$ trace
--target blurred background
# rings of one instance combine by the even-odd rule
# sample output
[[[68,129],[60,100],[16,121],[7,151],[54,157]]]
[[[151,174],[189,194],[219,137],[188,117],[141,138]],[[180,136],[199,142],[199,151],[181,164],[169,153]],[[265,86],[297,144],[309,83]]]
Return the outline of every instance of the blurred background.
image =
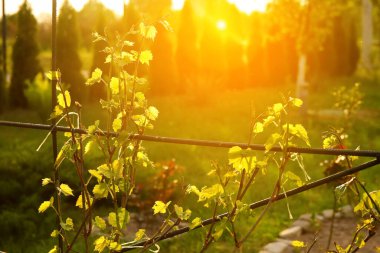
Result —
[[[379,82],[380,74],[380,2],[376,0],[171,0],[63,0],[58,2],[57,49],[57,63],[62,75],[62,81],[70,86],[72,96],[83,104],[84,124],[106,117],[97,102],[106,95],[100,86],[85,88],[85,82],[95,68],[100,68],[107,74],[109,67],[105,62],[104,43],[93,43],[92,33],[107,34],[112,37],[117,33],[124,34],[141,21],[156,25],[158,34],[154,42],[142,45],[152,51],[153,57],[149,67],[141,68],[139,75],[148,78],[149,83],[144,89],[151,104],[159,109],[160,117],[150,134],[178,137],[244,142],[248,140],[251,111],[259,113],[284,96],[297,96],[304,99],[304,113],[291,116],[295,121],[303,123],[308,130],[313,147],[322,147],[321,133],[330,127],[345,127],[349,137],[347,148],[380,149],[380,128],[378,121],[380,106]],[[51,69],[51,1],[31,0],[3,0],[2,37],[0,68],[0,120],[8,120],[49,124],[48,120],[51,110],[51,85],[43,74]],[[48,197],[51,190],[41,189],[41,178],[52,176],[52,163],[51,144],[47,142],[40,152],[35,151],[45,136],[46,132],[0,127],[0,250],[12,252],[43,252],[55,243],[49,237],[54,221],[54,215],[37,215],[37,209],[41,201]],[[226,162],[226,151],[190,146],[168,145],[145,143],[152,160],[159,162],[155,168],[142,172],[139,186],[150,184],[147,179],[163,176],[157,168],[171,168],[173,182],[182,182],[200,185],[209,183],[205,176],[210,169],[210,161]],[[247,251],[254,252],[262,245],[276,237],[279,230],[290,222],[282,204],[278,204],[259,230],[260,235],[248,241]],[[296,215],[309,210],[317,211],[331,206],[332,198],[321,196],[321,190],[304,194],[290,203]],[[169,250],[181,251],[190,243],[200,246],[202,234],[195,232],[184,241],[178,240],[163,245]],[[344,108],[335,106],[344,94],[362,106],[350,119],[344,116]],[[323,176],[323,169],[319,165],[326,157],[310,157],[304,163],[311,166],[314,179]],[[258,184],[260,191],[253,194],[252,200],[266,197],[270,192],[265,182]],[[75,174],[69,166],[63,165],[64,180],[75,183]],[[369,187],[379,185],[379,179],[371,172],[365,172],[362,177],[369,180]],[[360,95],[348,92],[355,83],[360,83]],[[159,21],[168,20],[173,30],[166,30]],[[221,244],[211,251],[220,252],[227,249]],[[148,201],[146,206],[151,206],[152,197]],[[171,191],[178,186],[173,183]],[[208,216],[198,210],[201,216]]]

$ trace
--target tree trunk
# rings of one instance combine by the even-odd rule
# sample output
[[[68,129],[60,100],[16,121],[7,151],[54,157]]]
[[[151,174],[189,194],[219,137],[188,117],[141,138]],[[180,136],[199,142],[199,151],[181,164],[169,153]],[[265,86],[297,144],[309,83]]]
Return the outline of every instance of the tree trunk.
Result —
[[[307,56],[304,52],[299,54],[298,63],[297,77],[296,86],[296,97],[301,99],[304,101],[304,105],[301,113],[306,113],[307,109],[308,87],[309,89],[308,84],[306,80],[307,60]]]
[[[373,8],[371,0],[362,0],[362,63],[364,67],[366,70],[370,71],[372,70],[371,53],[371,49],[373,41],[373,31],[372,14],[372,10]]]

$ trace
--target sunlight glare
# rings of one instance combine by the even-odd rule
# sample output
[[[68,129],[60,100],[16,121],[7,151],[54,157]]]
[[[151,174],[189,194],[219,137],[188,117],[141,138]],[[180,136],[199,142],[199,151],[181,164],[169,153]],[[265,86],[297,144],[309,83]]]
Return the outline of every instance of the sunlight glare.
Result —
[[[172,10],[177,11],[182,9],[184,5],[185,1],[186,0],[172,0],[172,4],[171,6]]]
[[[268,4],[271,0],[228,0],[228,2],[235,4],[238,9],[242,12],[247,13],[245,14],[250,14],[255,11],[261,12],[265,12]]]
[[[225,21],[223,20],[219,20],[216,22],[216,26],[219,30],[224,31],[227,27],[227,25]]]

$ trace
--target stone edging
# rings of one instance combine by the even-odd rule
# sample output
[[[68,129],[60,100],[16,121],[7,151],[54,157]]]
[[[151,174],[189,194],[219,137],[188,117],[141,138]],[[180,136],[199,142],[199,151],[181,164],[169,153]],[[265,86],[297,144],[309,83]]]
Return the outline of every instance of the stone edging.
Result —
[[[323,211],[319,214],[313,215],[309,213],[301,215],[298,219],[294,221],[290,227],[280,232],[279,237],[273,242],[266,244],[258,253],[293,253],[294,249],[291,243],[293,240],[297,240],[302,234],[315,232],[317,224],[327,219],[331,219],[333,215],[333,209],[328,209]],[[352,206],[347,205],[338,209],[338,210],[335,214],[335,219],[344,218],[352,218],[356,215],[354,215]]]

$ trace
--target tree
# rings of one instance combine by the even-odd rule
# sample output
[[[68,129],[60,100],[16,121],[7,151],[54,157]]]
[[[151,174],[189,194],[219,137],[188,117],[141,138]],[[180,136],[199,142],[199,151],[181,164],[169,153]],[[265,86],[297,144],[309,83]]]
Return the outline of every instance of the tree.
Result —
[[[172,42],[171,32],[166,30],[162,25],[156,27],[158,31],[155,41],[152,46],[153,60],[152,60],[149,73],[150,73],[150,79],[151,89],[152,93],[160,95],[166,95],[176,93],[179,91],[178,83],[177,81],[175,68],[174,63],[173,40]]]
[[[38,72],[42,70],[39,63],[38,58],[39,49],[36,38],[37,32],[37,22],[32,13],[32,10],[27,1],[24,1],[17,14],[17,33],[16,40],[13,46],[13,51],[12,55],[13,65],[9,95],[10,107],[18,107],[25,108],[28,106],[26,97],[23,90],[26,88],[26,80],[33,80]]]
[[[371,51],[373,40],[373,32],[372,11],[373,7],[372,2],[371,0],[362,0],[362,45],[362,61],[364,68],[371,72],[372,68],[371,55]]]
[[[180,25],[178,30],[177,39],[176,64],[177,62],[179,77],[179,85],[182,87],[188,87],[196,84],[197,80],[196,80],[199,67],[199,53],[197,47],[197,30],[195,22],[194,13],[191,1],[187,0],[184,4],[181,14]]]
[[[75,100],[82,101],[84,97],[83,91],[85,86],[84,83],[84,78],[81,73],[82,64],[78,54],[79,40],[79,33],[77,21],[77,14],[74,8],[69,4],[68,0],[65,0],[61,8],[57,26],[57,65],[60,70],[62,74],[62,82],[69,84],[72,95]]]

